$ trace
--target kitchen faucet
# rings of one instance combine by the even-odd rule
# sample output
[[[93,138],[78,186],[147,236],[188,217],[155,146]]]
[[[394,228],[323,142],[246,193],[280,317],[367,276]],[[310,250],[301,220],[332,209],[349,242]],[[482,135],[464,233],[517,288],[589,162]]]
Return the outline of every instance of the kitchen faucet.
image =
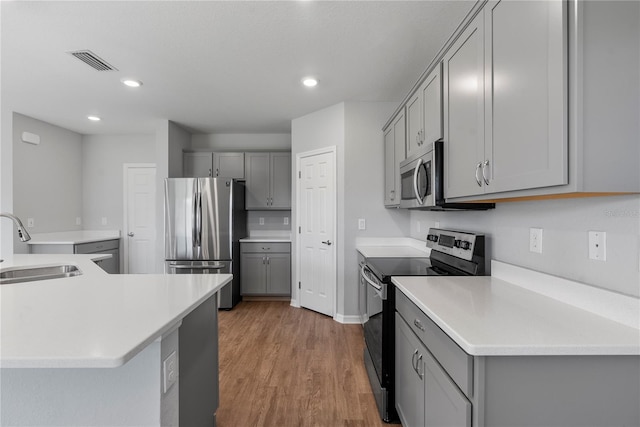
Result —
[[[20,219],[14,215],[10,213],[4,212],[0,212],[0,217],[5,217],[11,219],[14,223],[16,227],[20,240],[23,242],[29,241],[31,238],[29,234],[25,229]],[[0,259],[0,263],[4,260]]]

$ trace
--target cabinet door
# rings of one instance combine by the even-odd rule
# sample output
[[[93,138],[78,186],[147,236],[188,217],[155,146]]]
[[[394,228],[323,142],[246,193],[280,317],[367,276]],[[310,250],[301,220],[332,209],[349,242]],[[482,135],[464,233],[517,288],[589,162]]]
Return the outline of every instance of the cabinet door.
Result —
[[[291,153],[270,153],[270,182],[271,186],[270,195],[269,207],[276,209],[291,209]]]
[[[418,355],[426,353],[426,350],[401,316],[396,313],[395,338],[395,406],[403,426],[425,426],[425,391],[423,377],[419,374],[425,370]]]
[[[425,143],[431,143],[442,138],[442,81],[441,64],[438,64],[434,70],[429,75],[425,81],[421,86],[420,90],[422,93],[423,129],[423,139]]]
[[[482,166],[484,159],[484,39],[483,13],[479,13],[451,47],[443,58],[444,90],[444,128],[445,198],[474,195],[483,193]]]
[[[422,117],[422,91],[418,91],[407,101],[406,108],[406,158],[410,157],[418,152],[420,147],[422,144],[422,132],[423,128]]]
[[[396,162],[395,157],[395,151],[394,128],[392,123],[384,134],[384,178],[385,182],[384,201],[384,206],[394,206],[398,204],[395,196],[396,176],[395,176],[397,169],[395,165]]]
[[[245,165],[244,157],[244,153],[214,153],[214,176],[220,177],[240,179],[244,179],[245,177],[244,169]]]
[[[425,418],[424,427],[439,427],[446,426],[467,427],[471,427],[471,404],[437,362],[427,351],[423,354],[424,361],[423,366],[425,393],[425,399],[424,410]]]
[[[274,295],[291,295],[290,254],[286,253],[271,253],[265,255],[267,260],[267,293]]]
[[[243,295],[262,294],[266,294],[266,258],[264,254],[260,253],[243,253],[241,256],[241,271],[240,276],[241,292]]]
[[[183,155],[183,177],[206,177],[213,176],[213,153],[209,152],[185,152]]]
[[[270,158],[269,153],[246,153],[245,157],[246,199],[245,207],[247,210],[254,209],[266,209],[268,205],[268,201],[270,197],[270,177],[269,173],[270,163]]]
[[[564,184],[568,183],[567,134],[565,106],[567,95],[565,80],[566,46],[565,38],[566,2],[560,0],[515,2],[503,1],[489,1],[484,10],[486,34],[485,45],[485,94],[486,130],[485,157],[490,162],[485,173],[489,178],[489,184],[484,192],[494,192],[534,188]]]

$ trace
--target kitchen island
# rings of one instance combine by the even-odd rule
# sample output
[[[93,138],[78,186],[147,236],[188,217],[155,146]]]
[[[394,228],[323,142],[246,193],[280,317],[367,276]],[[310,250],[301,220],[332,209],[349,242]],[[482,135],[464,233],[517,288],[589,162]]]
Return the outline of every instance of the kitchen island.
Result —
[[[105,255],[15,255],[6,259],[0,267],[1,272],[17,267],[58,264],[74,264],[83,272],[75,277],[0,285],[0,346],[1,403],[0,425],[193,425],[204,421],[215,425],[215,411],[218,405],[217,314],[217,291],[231,280],[232,275],[108,275],[94,263]]]
[[[631,297],[494,261],[491,277],[393,277],[396,290],[396,406],[404,425],[510,426],[640,426],[640,299]]]

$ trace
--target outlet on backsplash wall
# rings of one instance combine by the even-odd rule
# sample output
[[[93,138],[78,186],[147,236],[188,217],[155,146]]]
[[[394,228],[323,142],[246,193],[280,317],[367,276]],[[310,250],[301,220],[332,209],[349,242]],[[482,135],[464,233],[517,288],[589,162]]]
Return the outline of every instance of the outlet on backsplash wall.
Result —
[[[247,211],[247,230],[249,234],[254,234],[266,231],[273,232],[279,231],[286,232],[291,232],[290,220],[291,212],[287,210],[281,211]]]

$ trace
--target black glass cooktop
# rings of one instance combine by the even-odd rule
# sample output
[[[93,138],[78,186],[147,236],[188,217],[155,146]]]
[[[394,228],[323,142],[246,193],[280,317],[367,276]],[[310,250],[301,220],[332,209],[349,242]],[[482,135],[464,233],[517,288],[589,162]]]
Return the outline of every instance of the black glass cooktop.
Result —
[[[432,267],[429,258],[368,258],[366,262],[367,265],[379,280],[384,281],[390,280],[390,276],[421,276],[446,275],[447,273],[435,267]]]

